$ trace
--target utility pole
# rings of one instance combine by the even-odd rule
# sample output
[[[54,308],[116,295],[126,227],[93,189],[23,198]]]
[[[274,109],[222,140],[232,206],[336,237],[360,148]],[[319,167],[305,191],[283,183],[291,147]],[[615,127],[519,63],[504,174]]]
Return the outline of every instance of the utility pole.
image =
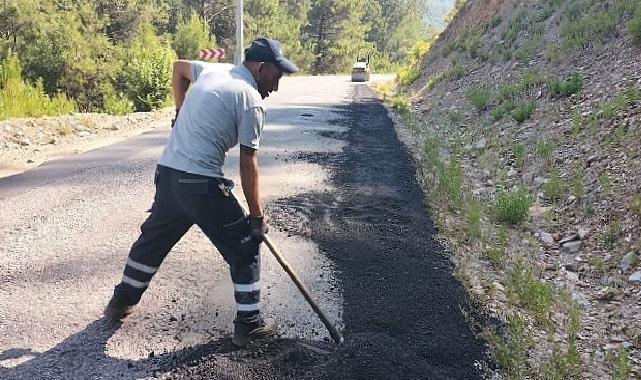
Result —
[[[236,48],[234,64],[240,64],[243,59],[243,43],[244,45],[243,38],[243,0],[237,0],[236,5]]]

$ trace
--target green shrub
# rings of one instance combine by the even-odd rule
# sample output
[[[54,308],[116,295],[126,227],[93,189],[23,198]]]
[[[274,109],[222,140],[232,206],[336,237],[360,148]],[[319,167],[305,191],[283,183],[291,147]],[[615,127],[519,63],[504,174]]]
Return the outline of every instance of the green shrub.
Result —
[[[121,92],[116,94],[115,90],[112,88],[114,87],[109,84],[103,86],[103,110],[107,113],[111,115],[120,116],[128,114],[133,112],[133,103],[125,94]]]
[[[489,344],[492,350],[493,355],[500,367],[504,369],[509,379],[527,379],[530,372],[528,362],[528,350],[533,346],[533,342],[528,332],[527,327],[528,323],[526,319],[517,315],[509,315],[507,318],[507,327],[506,325],[504,336],[494,329],[485,330],[482,334]]]
[[[174,37],[171,44],[176,53],[178,58],[191,60],[198,59],[200,49],[205,48],[211,48],[215,46],[215,38],[211,37],[209,26],[193,9],[188,21],[179,20]]]
[[[448,164],[437,167],[438,183],[438,187],[440,194],[446,198],[451,209],[456,210],[460,208],[462,196],[463,168],[456,157],[451,157]]]
[[[409,65],[404,67],[403,67],[398,71],[397,76],[398,83],[402,86],[408,86],[415,82],[421,75],[420,71],[416,65]]]
[[[520,124],[531,117],[536,108],[537,104],[535,101],[530,100],[520,105],[511,111],[510,114],[513,118],[516,121]]]
[[[472,197],[467,200],[466,214],[467,212],[467,225],[468,235],[470,239],[476,239],[481,238],[481,202],[478,198]]]
[[[539,141],[537,144],[536,151],[539,157],[545,164],[550,165],[554,162],[554,158],[555,144],[550,141]]]
[[[601,244],[603,248],[608,249],[612,249],[617,241],[619,237],[622,232],[622,227],[620,222],[616,221],[610,224],[609,224],[605,231],[601,234],[600,239]]]
[[[455,62],[451,68],[447,71],[445,72],[444,77],[447,79],[459,79],[466,75],[465,69],[460,63],[456,62]]]
[[[548,88],[550,92],[553,97],[567,97],[573,94],[578,92],[582,89],[583,85],[583,81],[582,77],[578,72],[574,72],[568,80],[562,80],[552,79],[548,80]]]
[[[549,180],[543,184],[543,193],[546,198],[550,200],[555,201],[559,200],[565,194],[566,188],[565,184],[560,177],[558,168],[554,168],[551,173]]]
[[[627,30],[631,34],[633,38],[637,43],[641,42],[641,7],[639,7],[635,13],[634,17],[626,23]]]
[[[511,113],[516,107],[516,106],[513,101],[506,101],[501,104],[493,109],[490,113],[493,118],[497,121],[502,119],[505,115]]]
[[[616,351],[611,350],[606,353],[606,359],[611,370],[612,371],[611,376],[612,380],[623,380],[630,379],[630,373],[632,369],[632,366],[630,362],[630,354],[625,348],[621,348]]]
[[[469,91],[467,95],[468,99],[472,105],[476,107],[478,110],[482,110],[486,109],[490,99],[490,94],[489,90],[485,87],[476,87]]]
[[[407,99],[400,95],[395,95],[391,100],[391,107],[397,112],[402,115],[407,115],[410,111],[410,103]]]
[[[502,18],[500,14],[495,14],[490,20],[488,27],[491,29],[493,29],[502,23]]]
[[[0,120],[15,117],[37,117],[47,115],[57,115],[66,114],[77,110],[77,106],[75,102],[64,95],[59,93],[52,97],[45,94],[42,80],[39,80],[33,85],[22,80],[22,74],[19,60],[11,54],[7,59],[0,67]]]
[[[532,267],[526,264],[522,258],[518,258],[514,263],[513,268],[507,273],[506,284],[506,294],[510,302],[523,306],[532,312],[536,320],[541,323],[547,323],[549,316],[554,294],[552,285],[542,281],[535,275]]]
[[[176,57],[174,52],[167,43],[156,36],[149,25],[145,30],[132,44],[125,54],[125,62],[119,82],[125,84],[125,91],[134,104],[135,110],[140,111],[149,111],[160,107],[167,101],[171,86],[172,65]]]
[[[497,194],[495,202],[492,207],[492,213],[494,217],[498,222],[512,224],[518,224],[524,221],[529,216],[530,199],[526,188],[522,184],[515,190],[500,190]]]
[[[524,167],[525,163],[526,152],[525,151],[525,145],[521,143],[518,143],[513,146],[513,152],[515,159],[515,163],[520,167]]]

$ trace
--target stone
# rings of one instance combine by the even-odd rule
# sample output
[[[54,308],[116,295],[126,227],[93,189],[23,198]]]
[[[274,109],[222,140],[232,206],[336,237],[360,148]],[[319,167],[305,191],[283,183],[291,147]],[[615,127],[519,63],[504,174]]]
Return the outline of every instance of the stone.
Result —
[[[487,145],[487,139],[485,138],[480,138],[482,139],[478,140],[474,146],[475,146],[475,148],[480,150],[485,148]]]
[[[508,177],[516,177],[514,176],[518,175],[518,171],[513,168],[510,168],[507,173]]]
[[[30,159],[29,160],[28,158],[27,163],[34,163],[34,160]]]
[[[52,144],[52,145],[57,143],[58,139],[57,141],[56,137],[52,137],[48,142],[48,144]]]
[[[558,242],[562,245],[566,243],[578,240],[578,234],[570,234],[565,236]]]
[[[589,234],[590,230],[589,228],[585,227],[578,227],[577,232],[578,237],[582,240]]]
[[[628,280],[631,282],[641,282],[641,271],[637,271],[631,275],[630,276]]]
[[[81,131],[77,131],[77,135],[80,137],[87,137],[91,135],[91,132],[84,130],[79,130]]]
[[[550,247],[550,246],[554,245],[555,241],[551,233],[543,232],[540,234],[540,239],[542,243],[546,246]]]
[[[26,137],[22,137],[19,141],[19,144],[22,146],[27,146],[31,145],[31,143],[30,139]]]
[[[562,243],[561,248],[565,251],[571,253],[575,253],[579,251],[582,245],[582,243],[579,239],[574,241],[568,241],[564,243]]]
[[[619,266],[622,272],[626,272],[632,265],[634,263],[637,261],[637,256],[635,252],[628,252],[622,259]]]
[[[535,177],[533,181],[535,186],[538,187],[539,187],[546,182],[545,178],[541,177]]]

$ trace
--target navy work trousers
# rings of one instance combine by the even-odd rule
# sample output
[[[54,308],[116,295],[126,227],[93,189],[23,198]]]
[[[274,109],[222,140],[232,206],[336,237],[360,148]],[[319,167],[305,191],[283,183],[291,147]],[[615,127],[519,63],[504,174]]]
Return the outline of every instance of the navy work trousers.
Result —
[[[131,249],[124,270],[122,281],[115,287],[115,294],[131,305],[138,303],[152,278],[171,249],[189,229],[194,224],[198,225],[222,255],[230,267],[237,309],[237,320],[251,321],[259,317],[260,285],[260,242],[251,236],[248,218],[231,191],[234,183],[229,180],[192,174],[158,165],[155,176],[156,193],[150,215],[141,227],[141,234]]]

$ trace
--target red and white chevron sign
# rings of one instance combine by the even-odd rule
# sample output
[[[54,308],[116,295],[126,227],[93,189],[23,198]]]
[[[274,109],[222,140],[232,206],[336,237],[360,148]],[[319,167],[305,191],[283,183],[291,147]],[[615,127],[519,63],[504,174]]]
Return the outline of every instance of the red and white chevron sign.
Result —
[[[216,59],[221,60],[225,58],[225,52],[223,48],[215,48],[211,49],[209,48],[205,48],[200,50],[200,54],[199,55],[201,60],[209,60]]]

